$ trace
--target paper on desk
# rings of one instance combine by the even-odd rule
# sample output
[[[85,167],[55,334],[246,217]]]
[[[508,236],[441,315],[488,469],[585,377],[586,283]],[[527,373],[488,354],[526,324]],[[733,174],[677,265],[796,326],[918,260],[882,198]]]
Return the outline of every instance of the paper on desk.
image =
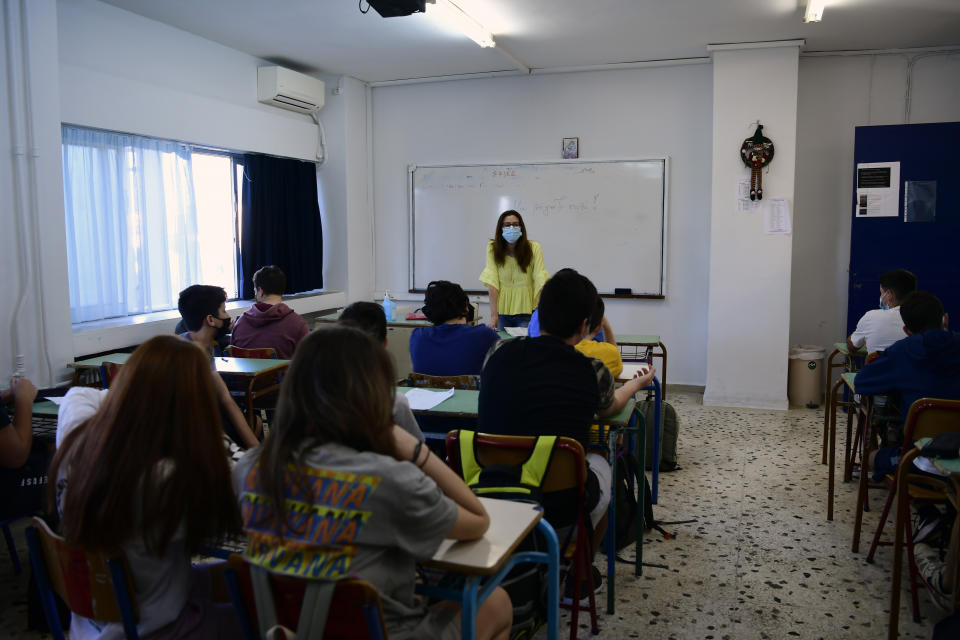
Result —
[[[436,391],[425,389],[415,388],[406,392],[405,395],[410,405],[411,410],[428,410],[433,408],[454,395],[454,389],[449,389],[445,391]]]
[[[528,327],[506,327],[505,330],[508,334],[514,337],[523,336],[528,336]]]
[[[944,472],[937,468],[932,461],[928,458],[920,456],[914,459],[914,466],[922,471],[941,476],[949,476],[950,474]]]
[[[62,402],[63,402],[65,398],[63,397],[45,397],[44,399],[49,401],[52,402],[58,406],[60,406]]]

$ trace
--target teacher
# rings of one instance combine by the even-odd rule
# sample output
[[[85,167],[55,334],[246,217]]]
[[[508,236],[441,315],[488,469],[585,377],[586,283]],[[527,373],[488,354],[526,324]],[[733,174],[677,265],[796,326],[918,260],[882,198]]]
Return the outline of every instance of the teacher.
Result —
[[[535,308],[543,285],[550,277],[545,268],[540,244],[528,239],[523,219],[516,210],[508,210],[499,215],[494,238],[488,242],[485,268],[478,279],[488,286],[490,313],[489,327],[501,330],[508,327],[526,327]]]

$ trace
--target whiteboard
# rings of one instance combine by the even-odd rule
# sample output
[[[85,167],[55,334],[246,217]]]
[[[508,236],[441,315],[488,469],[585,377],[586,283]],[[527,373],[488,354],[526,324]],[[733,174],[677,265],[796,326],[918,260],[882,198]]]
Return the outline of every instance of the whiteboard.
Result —
[[[668,161],[664,158],[608,161],[574,161],[491,165],[409,166],[410,253],[410,291],[424,290],[430,281],[443,279],[458,283],[467,291],[486,291],[478,277],[484,267],[487,243],[493,235],[499,214],[512,208],[522,214],[529,239],[541,243],[547,270],[552,274],[564,267],[572,267],[591,279],[600,293],[612,294],[616,288],[631,289],[632,296],[659,297],[664,296]]]

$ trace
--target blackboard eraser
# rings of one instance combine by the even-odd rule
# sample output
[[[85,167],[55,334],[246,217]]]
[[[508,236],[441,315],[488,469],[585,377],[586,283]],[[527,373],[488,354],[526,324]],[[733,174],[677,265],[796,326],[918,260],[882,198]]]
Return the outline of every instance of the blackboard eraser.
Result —
[[[632,289],[630,288],[615,288],[614,291],[615,295],[632,295]]]

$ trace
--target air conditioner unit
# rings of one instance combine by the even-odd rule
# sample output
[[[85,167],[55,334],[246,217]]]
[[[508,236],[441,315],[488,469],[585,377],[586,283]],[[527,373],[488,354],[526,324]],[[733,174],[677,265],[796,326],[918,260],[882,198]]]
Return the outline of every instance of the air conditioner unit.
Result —
[[[302,113],[308,114],[324,106],[325,85],[323,81],[283,67],[275,66],[258,67],[257,77],[258,81],[258,98],[259,102]]]

